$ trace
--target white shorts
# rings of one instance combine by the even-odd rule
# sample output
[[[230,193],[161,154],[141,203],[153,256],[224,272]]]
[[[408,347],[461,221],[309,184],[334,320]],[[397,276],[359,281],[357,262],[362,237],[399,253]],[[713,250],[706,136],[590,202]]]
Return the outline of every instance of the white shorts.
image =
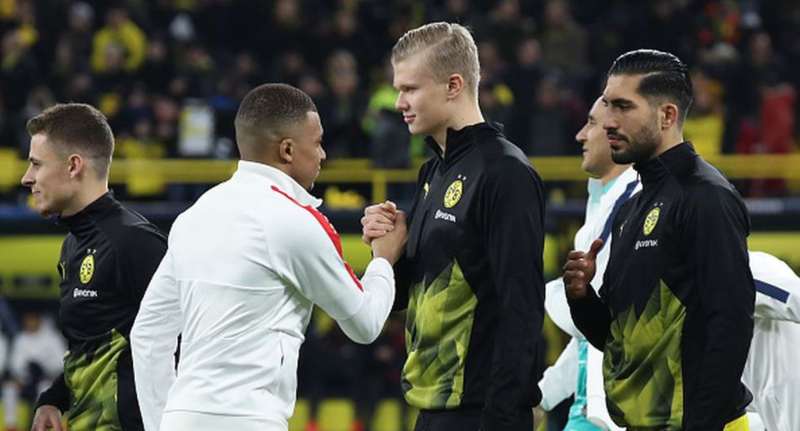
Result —
[[[229,430],[244,431],[288,431],[288,424],[266,418],[260,417],[227,416],[195,412],[183,411],[174,411],[164,413],[160,426],[160,431],[225,431]]]

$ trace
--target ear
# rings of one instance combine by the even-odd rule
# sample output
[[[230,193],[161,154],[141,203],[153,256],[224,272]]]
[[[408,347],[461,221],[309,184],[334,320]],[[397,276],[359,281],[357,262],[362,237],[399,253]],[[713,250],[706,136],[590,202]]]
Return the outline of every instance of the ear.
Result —
[[[291,164],[293,160],[293,156],[295,149],[295,144],[292,138],[283,138],[280,142],[278,147],[279,151],[279,157],[280,161],[284,163]]]
[[[667,103],[662,105],[659,111],[659,121],[661,130],[666,130],[678,124],[680,116],[678,106],[672,103]]]
[[[67,159],[67,163],[68,173],[69,177],[74,179],[82,175],[88,167],[87,166],[87,162],[81,155],[77,154],[71,154]]]
[[[463,76],[457,73],[449,75],[448,82],[447,95],[448,99],[454,99],[460,94],[464,91],[465,86],[465,82]]]

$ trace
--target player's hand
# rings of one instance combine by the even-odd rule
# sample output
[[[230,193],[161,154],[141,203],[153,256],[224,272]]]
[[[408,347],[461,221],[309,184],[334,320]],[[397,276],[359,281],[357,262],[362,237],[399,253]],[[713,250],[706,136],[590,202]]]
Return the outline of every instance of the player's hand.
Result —
[[[574,300],[584,298],[588,295],[589,284],[595,275],[596,269],[596,257],[603,244],[602,239],[597,239],[591,244],[589,252],[574,250],[569,253],[567,261],[563,268],[563,279],[567,297]]]
[[[371,245],[372,240],[380,237],[393,230],[398,210],[396,204],[390,201],[369,206],[365,210],[365,215],[361,218],[362,228],[362,239],[367,245]]]
[[[394,228],[380,237],[371,241],[373,255],[376,257],[381,257],[386,259],[392,264],[396,263],[399,258],[403,255],[407,238],[406,214],[402,211],[397,211],[395,217]]]
[[[36,409],[32,424],[31,431],[45,431],[49,430],[62,431],[66,431],[66,427],[62,427],[61,416],[61,412],[57,407],[50,405],[43,405]]]

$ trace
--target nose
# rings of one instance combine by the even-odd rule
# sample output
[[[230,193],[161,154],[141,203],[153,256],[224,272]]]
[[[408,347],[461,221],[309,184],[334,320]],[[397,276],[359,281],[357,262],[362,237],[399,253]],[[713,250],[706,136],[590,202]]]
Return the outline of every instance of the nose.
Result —
[[[615,130],[619,128],[619,123],[615,117],[614,115],[607,115],[603,123],[603,128],[607,131],[611,130]]]
[[[319,148],[320,152],[320,157],[321,161],[327,160],[326,159],[326,151],[321,147]]]
[[[406,110],[408,106],[404,96],[402,92],[398,94],[395,104],[395,109],[402,112]]]
[[[34,183],[33,174],[32,176],[31,167],[30,165],[21,179],[21,184],[26,187],[31,188]]]
[[[583,144],[587,139],[587,133],[586,129],[587,127],[585,124],[577,133],[575,137],[576,141],[581,144]]]

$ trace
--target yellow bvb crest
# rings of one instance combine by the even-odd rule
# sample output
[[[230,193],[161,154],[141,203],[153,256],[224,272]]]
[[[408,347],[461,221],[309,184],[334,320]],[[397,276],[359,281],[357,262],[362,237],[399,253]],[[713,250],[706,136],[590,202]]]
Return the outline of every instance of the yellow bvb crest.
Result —
[[[87,284],[92,278],[94,272],[95,266],[95,262],[94,257],[91,253],[82,260],[79,273],[79,279],[82,284]]]
[[[444,204],[445,208],[451,208],[457,204],[461,197],[463,192],[463,182],[460,180],[455,180],[448,188],[444,196]]]
[[[644,222],[643,227],[643,232],[645,236],[650,235],[657,225],[660,214],[660,208],[656,207],[651,210],[647,215]]]

